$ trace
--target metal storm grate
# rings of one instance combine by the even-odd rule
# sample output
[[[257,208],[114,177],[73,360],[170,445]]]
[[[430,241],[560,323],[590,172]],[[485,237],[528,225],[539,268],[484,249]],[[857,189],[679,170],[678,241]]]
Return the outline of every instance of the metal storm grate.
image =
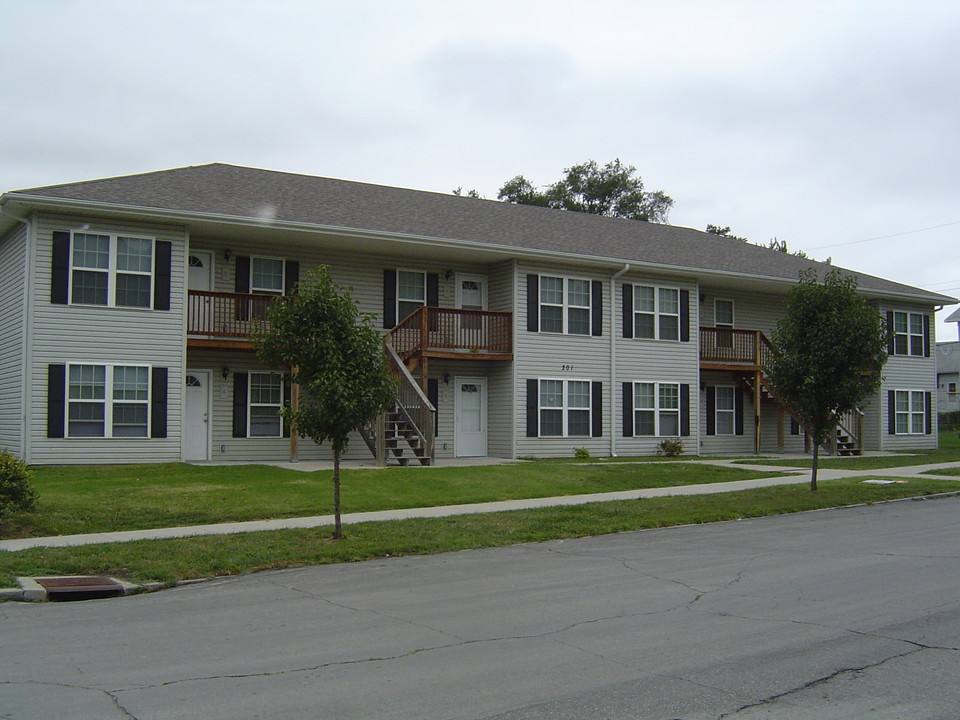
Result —
[[[98,576],[82,576],[80,577],[45,578],[37,578],[36,582],[46,590],[48,599],[52,601],[70,601],[122,596],[125,590],[122,585],[108,577]]]

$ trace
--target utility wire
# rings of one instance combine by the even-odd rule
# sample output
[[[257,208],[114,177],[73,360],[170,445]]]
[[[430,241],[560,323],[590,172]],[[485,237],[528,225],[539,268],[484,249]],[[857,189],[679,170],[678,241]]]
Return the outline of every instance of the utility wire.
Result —
[[[872,241],[897,237],[956,225],[960,225],[960,221],[956,221],[940,225],[923,228],[887,235],[840,243],[826,245],[809,248],[805,249],[811,251],[828,248],[844,246]]]

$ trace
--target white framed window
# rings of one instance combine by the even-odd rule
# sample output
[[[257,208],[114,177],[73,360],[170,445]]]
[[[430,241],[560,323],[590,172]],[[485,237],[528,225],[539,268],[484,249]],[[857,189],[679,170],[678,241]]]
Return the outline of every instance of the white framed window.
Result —
[[[715,424],[714,426],[716,435],[734,435],[736,426],[736,417],[735,402],[736,388],[732,386],[715,386],[715,405],[714,409],[715,419]]]
[[[899,355],[925,356],[925,343],[924,339],[926,322],[924,314],[893,311],[893,346],[894,354]]]
[[[734,300],[714,299],[714,327],[719,328],[732,329],[734,326]]]
[[[114,307],[152,308],[153,299],[155,242],[153,238],[123,234],[74,232],[71,238],[69,296],[72,304],[109,306]]]
[[[251,372],[249,376],[248,429],[248,437],[283,437],[283,422],[280,413],[283,406],[283,376],[278,373],[263,373]]]
[[[421,307],[426,306],[426,273],[421,271],[397,270],[397,319],[402,320]]]
[[[253,294],[283,295],[285,286],[285,263],[283,259],[279,258],[253,256],[250,260],[250,289]]]
[[[591,281],[587,279],[541,275],[539,279],[539,328],[541,332],[586,335],[591,335]]]
[[[680,435],[680,387],[679,383],[635,382],[633,386],[634,436],[676,437]]]
[[[924,391],[899,390],[895,392],[895,434],[924,434],[926,427],[926,416],[925,395]]]
[[[635,285],[633,289],[633,309],[634,337],[638,338],[676,341],[680,341],[680,291],[676,288],[642,285]]]
[[[582,380],[539,379],[539,433],[541,437],[589,437],[591,433],[591,380]]]
[[[68,364],[67,369],[67,437],[149,437],[150,366],[131,366],[88,364]]]

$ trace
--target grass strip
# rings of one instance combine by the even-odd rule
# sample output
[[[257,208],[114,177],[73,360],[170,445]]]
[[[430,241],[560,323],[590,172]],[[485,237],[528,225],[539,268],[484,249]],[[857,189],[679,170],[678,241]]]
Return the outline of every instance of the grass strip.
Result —
[[[956,482],[911,478],[907,483],[886,485],[866,485],[859,478],[823,482],[816,493],[803,486],[784,486],[709,495],[659,498],[430,519],[420,519],[348,525],[346,541],[333,542],[329,528],[264,532],[225,536],[118,543],[68,548],[37,548],[15,552],[0,552],[0,586],[13,588],[15,576],[105,574],[138,583],[153,582],[171,583],[181,580],[241,574],[269,569],[358,561],[381,557],[416,555],[484,548],[670,526],[758,517],[957,491]]]
[[[177,464],[113,466],[43,467],[34,470],[33,483],[40,496],[35,512],[14,516],[0,530],[0,537],[13,538],[90,533],[332,514],[331,471],[303,472],[267,466],[197,466]],[[342,508],[345,513],[461,504],[721,482],[769,476],[769,472],[691,464],[559,465],[544,462],[474,467],[394,467],[383,469],[349,469],[342,472]]]

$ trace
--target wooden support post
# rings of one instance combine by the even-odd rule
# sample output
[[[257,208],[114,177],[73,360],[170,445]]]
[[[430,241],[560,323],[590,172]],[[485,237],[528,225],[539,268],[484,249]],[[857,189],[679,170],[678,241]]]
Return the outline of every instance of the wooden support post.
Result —
[[[290,436],[290,462],[299,462],[298,451],[298,441],[299,437],[296,426],[292,424]],[[291,409],[294,413],[299,409],[300,391],[300,387],[298,383],[291,384]]]
[[[782,406],[778,405],[778,450],[783,451],[785,447],[785,431],[784,427],[785,423],[785,414]]]
[[[754,384],[754,399],[755,421],[755,453],[759,454],[761,449],[761,374],[759,370],[755,373]],[[757,345],[759,348],[759,341]]]
[[[375,420],[375,458],[377,466],[381,467],[385,467],[387,463],[386,432],[386,413],[380,413]]]

